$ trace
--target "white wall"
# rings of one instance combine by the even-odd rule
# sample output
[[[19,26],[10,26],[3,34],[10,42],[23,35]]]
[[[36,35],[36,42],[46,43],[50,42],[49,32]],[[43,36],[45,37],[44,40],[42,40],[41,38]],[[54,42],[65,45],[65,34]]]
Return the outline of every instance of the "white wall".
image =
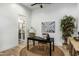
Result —
[[[62,34],[60,30],[60,22],[61,20],[60,19],[65,15],[71,15],[75,17],[77,19],[79,19],[78,15],[79,15],[78,11],[79,13],[77,4],[67,4],[69,3],[65,4],[64,3],[62,4],[55,4],[57,3],[53,4],[47,7],[43,8],[39,8],[32,11],[32,18],[31,25],[35,28],[37,32],[36,31],[37,36],[42,36],[41,33],[41,22],[51,21],[55,21],[55,33],[50,34],[50,36],[55,38],[55,44],[58,45],[62,45],[63,41],[62,39],[62,35],[60,34]]]
[[[79,2],[77,5],[78,10],[77,8],[77,13],[78,21],[77,19],[78,26],[78,30],[77,30],[79,33]]]
[[[62,41],[60,29],[60,20],[65,14],[69,15],[73,15],[76,19],[79,19],[78,15],[79,15],[78,11],[79,9],[79,5],[75,4],[54,4],[49,6],[42,9],[38,8],[38,9],[32,11],[32,18],[31,17],[31,10],[28,8],[27,8],[21,4],[0,4],[0,51],[8,49],[14,47],[18,45],[18,15],[24,15],[28,18],[26,20],[27,22],[27,26],[26,24],[27,28],[27,31],[30,26],[30,22],[31,21],[31,25],[32,26],[35,28],[38,36],[41,36],[41,22],[50,21],[55,21],[56,25],[55,23],[56,27],[55,25],[55,32],[54,34],[50,34],[52,38],[53,36],[55,39],[55,43],[58,45],[63,45],[61,44],[62,42]],[[31,18],[32,20],[32,22],[31,20]],[[79,24],[77,25],[79,26]],[[79,29],[79,27],[77,28]]]
[[[32,10],[29,8],[20,3],[21,4],[12,4],[13,12],[16,13],[17,18],[20,19],[18,18],[20,14],[21,15],[25,16],[26,20],[26,32],[25,37],[26,35],[26,42],[27,40],[28,32],[27,31],[29,30],[31,21]]]
[[[0,4],[0,51],[1,51],[14,47],[18,45],[18,15],[21,14],[27,16],[27,19],[28,22],[27,23],[29,24],[30,21],[29,21],[28,20],[30,20],[30,19],[29,15],[31,14],[31,11],[28,9],[19,4],[7,4],[3,3],[5,4]]]

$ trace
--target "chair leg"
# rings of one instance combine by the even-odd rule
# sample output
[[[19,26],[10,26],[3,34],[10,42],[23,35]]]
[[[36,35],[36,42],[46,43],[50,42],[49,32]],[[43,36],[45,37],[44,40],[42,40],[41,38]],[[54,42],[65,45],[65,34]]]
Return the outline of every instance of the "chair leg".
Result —
[[[44,45],[44,50],[47,51],[47,47],[48,47],[45,43]]]
[[[38,47],[39,49],[40,45],[38,42]]]
[[[43,45],[44,49],[44,51],[46,51],[46,47],[47,46]]]
[[[42,44],[38,43],[38,47],[39,49],[42,45],[44,51],[47,51],[47,46],[48,48],[47,44]]]
[[[38,48],[42,47],[41,46],[40,42],[39,44],[38,42]]]

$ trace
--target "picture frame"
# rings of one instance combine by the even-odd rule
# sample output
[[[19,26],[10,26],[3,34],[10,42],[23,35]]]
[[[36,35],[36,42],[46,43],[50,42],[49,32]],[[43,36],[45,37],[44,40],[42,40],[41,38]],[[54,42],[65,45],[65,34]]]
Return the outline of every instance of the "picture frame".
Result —
[[[50,21],[52,22],[42,22],[42,33],[47,33],[45,32],[51,33],[55,33],[55,21]]]

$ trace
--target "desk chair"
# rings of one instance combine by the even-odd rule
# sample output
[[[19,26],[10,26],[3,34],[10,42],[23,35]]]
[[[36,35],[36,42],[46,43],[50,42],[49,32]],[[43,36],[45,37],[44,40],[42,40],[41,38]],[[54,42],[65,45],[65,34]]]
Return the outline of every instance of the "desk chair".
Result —
[[[44,51],[47,51],[48,45],[48,43],[44,42],[38,42],[38,48],[43,47],[44,47]],[[46,40],[50,40],[50,38],[49,34],[43,34],[46,35]]]

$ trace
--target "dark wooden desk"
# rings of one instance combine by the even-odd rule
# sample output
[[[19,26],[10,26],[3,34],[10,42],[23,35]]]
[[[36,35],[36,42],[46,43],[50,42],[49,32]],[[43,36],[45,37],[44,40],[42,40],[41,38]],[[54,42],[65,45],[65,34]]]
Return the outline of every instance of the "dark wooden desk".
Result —
[[[41,37],[36,36],[34,37],[28,37],[27,40],[27,50],[29,50],[29,40],[32,40],[33,42],[33,46],[35,46],[35,41],[42,42],[49,43],[49,48],[50,46],[49,50],[49,54],[51,57],[51,44],[53,41],[53,52],[54,50],[54,38],[50,38],[50,40],[45,40],[45,39]]]

